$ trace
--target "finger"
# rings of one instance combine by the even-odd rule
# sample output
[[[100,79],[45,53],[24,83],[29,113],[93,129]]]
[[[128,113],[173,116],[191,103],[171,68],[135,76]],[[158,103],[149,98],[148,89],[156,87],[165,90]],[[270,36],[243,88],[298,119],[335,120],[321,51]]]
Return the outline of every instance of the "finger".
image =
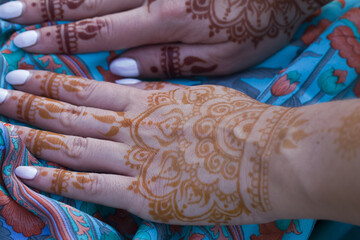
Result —
[[[78,171],[93,171],[107,173],[116,173],[130,176],[134,176],[137,172],[126,165],[125,160],[125,155],[130,148],[127,145],[110,141],[106,141],[97,139],[63,135],[29,128],[25,127],[12,125],[12,129],[17,132],[22,139],[29,150],[35,157],[56,163]]]
[[[61,169],[22,166],[16,168],[15,173],[19,177],[28,185],[37,189],[48,192],[64,196],[70,198],[105,205],[111,207],[134,211],[131,206],[140,206],[139,199],[134,197],[127,189],[134,180],[132,177],[128,177],[116,175],[99,174],[91,173],[81,173],[68,171]]]
[[[37,30],[33,30],[21,33],[14,38],[14,43],[17,47],[27,49],[25,51],[41,53],[62,53],[71,54],[83,52],[94,52],[108,50],[115,50],[129,48],[140,45],[150,44],[160,39],[166,39],[165,35],[154,36],[154,32],[162,32],[163,24],[156,24],[155,18],[142,8],[138,8],[133,10],[101,17],[92,18],[62,25],[48,26]]]
[[[125,85],[133,87],[138,89],[147,90],[163,90],[168,91],[180,88],[182,88],[186,87],[185,85],[175,84],[167,82],[161,82],[145,81],[141,81],[134,79],[121,79],[114,82],[120,85]]]
[[[95,108],[80,107],[62,102],[21,92],[1,89],[0,94],[0,100],[3,100],[0,105],[0,114],[30,124],[39,128],[62,134],[111,140],[123,142],[130,139],[129,134],[129,130],[124,126],[128,126],[131,122],[125,115],[125,113],[109,111]]]
[[[13,1],[0,5],[0,18],[10,20],[15,23],[24,24],[33,24],[45,21],[62,20],[76,20],[88,18],[90,17],[101,16],[108,14],[129,10],[141,6],[144,0],[124,0],[120,1],[104,0],[69,0],[65,1],[61,0],[37,0],[33,1],[27,0],[21,1]]]
[[[47,97],[79,106],[85,106],[116,111],[125,111],[134,99],[137,99],[143,95],[142,91],[129,87],[106,82],[101,82],[78,77],[53,73],[45,71],[23,70],[15,70],[6,75],[6,81],[18,90],[34,94],[35,95]]]
[[[151,78],[158,77],[175,78],[187,76],[193,76],[200,75],[204,76],[222,75],[234,72],[236,70],[245,66],[238,66],[247,64],[247,61],[236,62],[232,60],[236,57],[234,52],[230,50],[231,44],[233,48],[233,43],[224,43],[226,44],[202,45],[197,45],[177,44],[152,46],[137,48],[126,52],[116,59],[110,65],[110,69],[113,74],[125,77],[147,77]]]

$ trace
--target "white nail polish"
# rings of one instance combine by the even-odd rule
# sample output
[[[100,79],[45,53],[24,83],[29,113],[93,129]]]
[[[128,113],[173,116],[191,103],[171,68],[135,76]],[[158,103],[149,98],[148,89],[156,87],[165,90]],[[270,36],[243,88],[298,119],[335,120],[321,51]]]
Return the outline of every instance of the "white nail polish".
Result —
[[[8,83],[12,85],[21,85],[25,83],[28,79],[30,75],[30,72],[25,70],[15,70],[7,74],[5,78]]]
[[[29,31],[28,31],[21,33],[14,38],[14,44],[19,48],[23,48],[32,46],[36,44],[38,40],[39,36],[38,32],[33,30]]]
[[[120,79],[115,81],[115,83],[119,84],[120,85],[133,85],[141,82],[141,80],[135,79],[128,78],[124,79]]]
[[[0,104],[2,104],[6,99],[8,95],[8,91],[4,89],[0,88]]]
[[[114,74],[121,76],[128,77],[138,77],[139,75],[139,71],[137,62],[133,59],[129,58],[119,58],[115,60],[110,64],[110,71]]]
[[[22,13],[25,5],[22,2],[18,1],[11,1],[13,2],[8,2],[1,5],[0,6],[0,18],[3,19],[12,19],[20,16]]]
[[[20,166],[15,169],[15,174],[19,177],[23,179],[30,180],[34,179],[37,173],[37,169],[33,167],[29,166]]]

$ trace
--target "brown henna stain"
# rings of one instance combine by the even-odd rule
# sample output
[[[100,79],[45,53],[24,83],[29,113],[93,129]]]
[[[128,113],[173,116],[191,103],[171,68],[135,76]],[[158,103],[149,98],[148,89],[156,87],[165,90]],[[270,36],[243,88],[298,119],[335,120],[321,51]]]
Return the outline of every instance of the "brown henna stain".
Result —
[[[179,77],[193,75],[205,74],[210,73],[214,71],[218,68],[218,64],[209,65],[208,62],[198,57],[192,56],[188,56],[183,59],[183,62],[181,62],[180,48],[175,46],[166,46],[161,49],[161,57],[160,61],[162,70],[164,75],[168,77]]]
[[[72,172],[65,170],[61,169],[57,169],[53,174],[53,179],[51,183],[52,183],[50,190],[57,194],[61,194],[67,192],[68,192],[68,188],[70,185],[79,190],[84,190],[87,184],[89,184],[93,182],[95,180],[90,177],[90,174],[86,173],[82,173]]]
[[[56,25],[56,37],[60,52],[68,54],[72,54],[78,52],[78,46],[80,41],[84,41],[91,40],[100,34],[101,29],[105,26],[105,22],[99,18],[95,20],[85,20],[78,22],[60,25]]]
[[[65,5],[69,10],[74,10],[80,7],[85,1],[86,0],[42,0],[40,1],[41,9],[40,7],[42,17],[44,21],[49,21],[60,20],[64,19]],[[34,4],[33,2],[32,6],[35,7],[36,3]]]
[[[42,96],[49,97],[54,99],[58,99],[60,98],[59,94],[61,89],[68,93],[78,93],[79,97],[82,93],[84,93],[86,88],[90,86],[90,84],[88,80],[81,78],[53,73],[49,74],[47,74],[42,77],[41,83],[40,87]]]
[[[48,132],[32,129],[28,132],[28,133],[25,140],[25,143],[27,147],[30,151],[31,153],[38,157],[42,157],[42,151],[44,150],[59,151],[63,149],[68,150],[69,148],[65,142],[65,138],[66,138],[64,135]]]
[[[329,2],[330,0],[317,1],[313,0],[293,1],[275,1],[265,0],[261,1],[245,0],[226,1],[227,6],[223,12],[216,3],[217,0],[210,0],[206,1],[200,0],[186,0],[186,12],[192,15],[193,20],[203,20],[205,19],[209,21],[209,39],[223,32],[228,36],[228,40],[240,44],[251,40],[256,48],[264,38],[277,38],[281,32],[285,34],[290,38],[297,24],[305,17],[309,9],[316,9],[320,7],[319,3]]]
[[[157,67],[153,66],[150,68],[151,72],[155,74],[159,72],[159,69]]]
[[[41,174],[40,175],[45,177],[46,175],[47,177],[48,173],[46,170],[41,170]]]
[[[356,159],[359,157],[360,135],[360,108],[357,108],[349,115],[341,118],[341,125],[328,130],[329,133],[335,133],[336,137],[334,141],[337,146],[336,151],[339,155],[341,160],[351,161]]]

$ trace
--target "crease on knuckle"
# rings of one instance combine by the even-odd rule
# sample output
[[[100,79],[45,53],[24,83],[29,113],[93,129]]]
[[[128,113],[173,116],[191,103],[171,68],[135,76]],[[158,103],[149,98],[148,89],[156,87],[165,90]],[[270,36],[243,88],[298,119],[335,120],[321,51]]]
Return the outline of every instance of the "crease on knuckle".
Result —
[[[80,160],[84,159],[84,155],[87,151],[88,147],[88,138],[78,137],[70,137],[72,138],[68,138],[65,143],[66,145],[66,147],[61,150],[69,157],[74,159],[78,159]],[[73,163],[77,166],[82,163],[79,161],[78,161]]]
[[[85,2],[83,4],[83,8],[85,11],[93,13],[95,15],[97,15],[100,11],[100,9],[103,9],[103,1],[101,0],[85,0]]]
[[[100,28],[98,36],[99,36],[99,40],[104,40],[102,41],[107,42],[114,34],[113,28],[114,24],[112,19],[109,17],[103,17],[101,18],[95,18],[95,21],[100,22],[102,27]]]
[[[69,130],[69,131],[77,129],[77,124],[81,122],[81,118],[86,115],[87,115],[86,108],[82,106],[79,106],[69,105],[60,113],[59,120],[59,121],[65,129]]]
[[[89,84],[84,86],[82,86],[80,91],[76,92],[76,96],[80,101],[82,104],[87,102],[92,95],[93,97],[93,94],[98,87],[99,83],[98,81],[93,81]]]

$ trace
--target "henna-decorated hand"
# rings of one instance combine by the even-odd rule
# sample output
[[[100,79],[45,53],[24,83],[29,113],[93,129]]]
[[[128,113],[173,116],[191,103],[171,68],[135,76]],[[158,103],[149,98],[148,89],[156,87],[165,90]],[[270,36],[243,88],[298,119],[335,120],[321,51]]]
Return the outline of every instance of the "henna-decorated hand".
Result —
[[[16,23],[29,24],[52,20],[81,20],[69,24],[44,27],[39,30],[26,32],[19,35],[13,40],[16,45],[31,52],[42,53],[65,53],[69,54],[105,50],[112,50],[133,48],[114,60],[110,66],[111,71],[115,74],[127,77],[178,77],[194,75],[219,75],[231,73],[247,68],[270,56],[286,44],[302,21],[311,13],[332,0],[170,0],[123,0],[119,1],[107,0],[24,0],[8,2],[0,6],[0,17]]]
[[[291,132],[291,126],[301,126],[307,122],[298,110],[262,104],[235,90],[217,86],[179,87],[169,91],[151,90],[147,91],[118,85],[40,71],[17,70],[7,75],[7,79],[18,91],[0,89],[0,114],[25,122],[49,131],[42,131],[14,125],[28,148],[35,156],[84,173],[38,167],[19,167],[16,172],[29,186],[77,199],[125,209],[145,219],[176,224],[244,224],[266,222],[276,219],[294,217],[294,210],[305,202],[301,188],[289,188],[284,192],[283,181],[292,186],[299,180],[295,177],[282,181],[279,169],[286,169],[287,162],[280,150],[289,147],[287,142],[304,140],[308,135],[304,132]],[[294,207],[294,199],[299,203]]]

